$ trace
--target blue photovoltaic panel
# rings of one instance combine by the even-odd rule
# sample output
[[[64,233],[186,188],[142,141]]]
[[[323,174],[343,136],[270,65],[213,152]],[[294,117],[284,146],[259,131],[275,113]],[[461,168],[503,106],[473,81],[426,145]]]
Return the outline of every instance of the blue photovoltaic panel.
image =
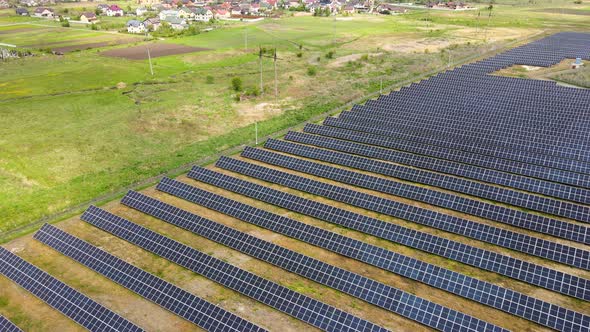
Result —
[[[93,331],[127,331],[134,332],[143,331],[142,329],[110,310],[67,285],[31,264],[4,248],[0,247],[0,273],[28,291],[88,330]]]
[[[420,298],[371,279],[320,261],[266,241],[167,204],[137,192],[130,191],[122,200],[123,204],[209,239],[312,280],[324,285],[338,290],[385,309],[396,313],[440,331],[495,331],[501,329],[485,322]],[[95,208],[94,214],[107,219],[117,219],[114,215],[103,212]]]
[[[22,332],[22,330],[15,325],[6,318],[1,315],[0,316],[0,331],[5,332]]]
[[[587,209],[576,209],[577,205],[572,204],[522,192],[457,177],[421,170],[354,155],[302,145],[284,141],[269,139],[265,144],[266,148],[299,156],[376,173],[412,182],[420,183],[478,197],[537,211],[558,215],[560,210],[571,209],[573,213],[586,213]],[[590,202],[590,191],[588,197],[584,197],[584,190],[579,188],[572,192],[567,194],[569,200]]]
[[[410,247],[513,278],[533,285],[540,286],[567,295],[586,300],[590,300],[590,280],[581,278],[531,263],[429,234],[400,226],[300,197],[232,177],[199,167],[193,167],[188,177],[277,206],[322,220]],[[563,275],[559,279],[556,275]]]
[[[158,184],[157,189],[235,218],[337,253],[400,275],[475,301],[549,327],[563,331],[587,331],[590,317],[526,295],[443,268],[335,233],[247,205],[175,180],[165,178]]]
[[[264,278],[225,262],[152,231],[144,227],[91,206],[84,214],[83,220],[99,228],[151,252],[169,260],[222,285],[245,295],[318,328],[327,331],[388,331],[366,320],[352,315]]]
[[[423,169],[462,177],[494,184],[538,194],[546,194],[553,197],[563,198],[561,192],[573,191],[575,189],[570,185],[563,184],[506,173],[488,169],[424,156],[397,153],[392,150],[357,143],[291,131],[285,136],[285,140],[306,144],[357,155],[381,160],[403,164]],[[573,186],[585,187],[585,183],[578,183]],[[587,193],[588,189],[582,188]]]
[[[503,223],[513,226],[546,234],[590,245],[590,227],[562,221],[520,211],[502,206],[442,192],[418,186],[395,181],[376,176],[365,174],[297,158],[273,152],[268,150],[246,147],[240,156],[270,164],[359,187],[418,201]]]
[[[400,140],[385,136],[376,135],[371,133],[354,131],[341,128],[311,124],[307,124],[304,130],[305,132],[329,137],[398,150],[411,153],[463,163],[510,173],[514,173],[526,176],[534,177],[551,181],[561,178],[566,171],[557,169],[520,162],[471,153],[464,151]],[[325,122],[326,125],[334,124],[335,118],[328,118]],[[349,126],[359,130],[364,127],[358,125],[352,124]],[[579,173],[574,173],[569,177],[574,177]]]
[[[263,332],[265,330],[223,309],[193,295],[178,287],[140,269],[51,225],[45,224],[34,236],[34,238],[106,277],[202,328],[209,331],[233,331],[237,332],[244,331]]]
[[[255,178],[331,199],[376,212],[472,238],[507,248],[583,269],[590,270],[590,252],[588,251],[515,232],[460,218],[364,193],[276,170],[221,156],[215,166]]]

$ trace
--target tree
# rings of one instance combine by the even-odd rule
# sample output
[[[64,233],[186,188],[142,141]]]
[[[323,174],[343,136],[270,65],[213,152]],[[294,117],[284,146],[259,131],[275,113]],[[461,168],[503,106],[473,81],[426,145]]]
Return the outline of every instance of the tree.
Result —
[[[232,86],[232,89],[237,92],[241,91],[243,86],[243,82],[242,82],[241,78],[237,77],[234,77],[231,82]]]

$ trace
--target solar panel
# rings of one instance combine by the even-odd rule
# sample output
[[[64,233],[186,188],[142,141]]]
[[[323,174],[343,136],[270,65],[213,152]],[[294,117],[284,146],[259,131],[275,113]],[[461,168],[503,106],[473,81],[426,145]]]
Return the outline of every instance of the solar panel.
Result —
[[[279,140],[270,139],[265,142],[265,148],[290,154],[371,172],[418,183],[424,184],[499,202],[525,208],[536,211],[558,214],[558,212],[551,213],[547,211],[558,211],[563,210],[564,202],[546,198],[470,180],[417,169],[334,151],[321,149]],[[587,198],[583,194],[584,190],[580,189],[569,193],[565,193],[571,200],[580,201],[590,200],[590,194]],[[572,209],[575,213],[579,211],[585,213],[584,209]]]
[[[406,256],[348,237],[247,205],[175,180],[165,178],[156,186],[159,190],[249,223],[302,241],[391,272],[478,302],[483,304],[558,330],[576,331],[587,328],[590,317],[523,294]],[[556,274],[554,279],[561,279],[564,277]]]
[[[573,247],[483,224],[418,207],[371,195],[338,186],[332,185],[300,176],[226,157],[221,157],[215,165],[218,167],[262,180],[348,204],[415,223],[439,229],[528,254],[584,269],[590,269],[590,252]]]
[[[514,161],[460,150],[395,139],[388,136],[384,136],[372,134],[364,130],[364,126],[356,124],[347,125],[347,127],[353,127],[356,131],[341,128],[325,126],[321,126],[313,124],[306,124],[304,131],[308,133],[377,146],[412,153],[453,161],[496,170],[511,173],[553,181],[553,177],[561,177],[563,173],[571,177],[575,177],[574,171],[557,169],[518,161]],[[324,123],[327,125],[340,123],[333,118],[328,118]]]
[[[182,289],[126,262],[49,224],[45,224],[34,236],[34,238],[128,289],[206,330],[214,331],[265,331],[265,330]]]
[[[390,311],[401,315],[435,329],[443,331],[454,331],[458,330],[477,331],[500,330],[493,325],[407,293],[379,282],[323,262],[223,225],[162,202],[137,192],[130,191],[120,202],[128,206],[236,250],[312,280],[329,287],[333,288]],[[103,218],[114,218],[112,214],[92,212],[99,215]]]
[[[0,273],[31,293],[49,305],[85,328],[91,331],[129,331],[134,332],[143,330],[139,327],[69,286],[4,248],[0,247]]]
[[[0,316],[0,331],[7,332],[21,332],[23,331],[6,318],[1,315]]]
[[[193,167],[188,177],[277,206],[364,233],[443,257],[516,279],[530,284],[546,288],[567,295],[581,299],[590,300],[590,280],[567,274],[562,279],[554,277],[561,272],[514,258],[464,244],[369,217],[276,190],[232,177],[199,167]]]
[[[498,205],[446,193],[414,185],[394,181],[380,177],[370,175],[296,158],[266,150],[246,147],[240,156],[278,166],[351,185],[422,202],[503,223],[513,226],[559,237],[565,239],[590,245],[590,231],[588,227],[545,217],[538,215],[524,212]]]
[[[567,188],[571,186],[553,182],[510,174],[454,162],[422,156],[406,154],[402,155],[386,149],[318,136],[295,132],[290,131],[285,137],[286,140],[353,154],[407,165],[433,171],[462,177],[517,189],[539,194],[546,193],[553,197],[559,197],[561,191],[568,190],[561,187]],[[561,182],[575,182],[571,185],[583,187],[588,187],[588,185],[577,180],[567,181],[565,180]]]
[[[116,216],[92,206],[84,214],[82,219],[91,224],[157,255],[186,268],[209,279],[278,310],[283,312],[320,329],[328,331],[388,331],[372,323],[285,287],[218,259],[122,218]]]

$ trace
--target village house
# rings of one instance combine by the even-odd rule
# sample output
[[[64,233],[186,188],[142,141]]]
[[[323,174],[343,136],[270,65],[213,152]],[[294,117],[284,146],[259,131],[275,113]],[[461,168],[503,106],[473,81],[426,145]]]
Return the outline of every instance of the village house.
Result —
[[[195,21],[208,22],[212,19],[213,19],[213,14],[211,10],[207,8],[203,7],[199,7],[201,8],[195,8],[194,13],[194,19]]]
[[[144,7],[138,7],[136,10],[136,16],[142,16],[146,14],[147,12],[148,14],[148,9]]]
[[[105,4],[99,4],[98,6],[97,4],[97,8],[102,14],[106,14],[107,10],[109,9],[109,5]]]
[[[0,9],[5,9],[10,8],[10,3],[9,5],[8,1],[4,0],[0,0]]]
[[[146,32],[146,28],[143,22],[141,22],[137,20],[130,20],[126,23],[127,31],[127,32],[132,33],[136,33],[134,34],[140,33],[144,33]]]
[[[89,24],[92,23],[97,23],[98,21],[98,19],[95,13],[89,12],[85,12],[80,15],[80,22]]]
[[[35,1],[37,0],[20,0],[19,3],[20,4],[24,6],[31,7],[37,6],[39,4]]]
[[[187,28],[188,28],[188,23],[187,25],[186,20],[178,17],[169,16],[171,17],[166,17],[165,20],[174,30],[183,30]]]
[[[226,19],[231,17],[231,15],[229,11],[225,9],[216,9],[214,15],[216,19]]]
[[[405,8],[397,6],[393,4],[392,4],[382,3],[384,4],[379,4],[376,9],[377,12],[381,14],[397,14],[406,13],[408,10]]]
[[[29,15],[29,11],[25,8],[20,7],[15,10],[16,14],[22,16],[27,16]]]
[[[54,18],[55,14],[53,9],[44,7],[39,7],[37,8],[36,8],[33,15],[36,17],[49,18]]]
[[[159,29],[161,22],[160,24],[160,19],[156,17],[152,18],[149,18],[143,21],[143,23],[146,29],[150,31],[156,31]]]
[[[122,8],[115,4],[116,5],[110,5],[106,12],[106,15],[110,17],[119,17],[124,15],[124,12]]]
[[[166,20],[167,17],[179,17],[179,11],[177,10],[164,10],[159,13],[159,17],[161,21]]]
[[[194,20],[194,16],[195,16],[194,12],[194,8],[190,7],[183,7],[179,9],[178,9],[176,17],[177,15],[179,18],[183,18],[189,20]],[[168,16],[172,16],[170,15],[165,15]]]

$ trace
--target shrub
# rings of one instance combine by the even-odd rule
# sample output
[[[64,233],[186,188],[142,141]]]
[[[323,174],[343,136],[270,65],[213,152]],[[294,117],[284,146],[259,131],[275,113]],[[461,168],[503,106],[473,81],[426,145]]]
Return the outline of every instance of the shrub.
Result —
[[[303,52],[299,52],[295,55],[299,58],[301,58],[303,54],[301,53]]]
[[[328,51],[330,52],[326,53],[325,57],[328,59],[332,59],[334,56],[334,51]]]
[[[368,54],[363,54],[360,59],[362,61],[368,61],[369,57]]]
[[[314,67],[308,67],[307,72],[308,75],[311,76],[315,76],[317,72],[317,69]]]
[[[70,24],[68,20],[64,20],[61,24],[62,27],[70,27]]]
[[[237,92],[242,90],[243,84],[242,79],[238,77],[234,77],[231,82],[232,88],[233,90]]]
[[[209,75],[206,78],[206,84],[214,84],[214,77]]]

